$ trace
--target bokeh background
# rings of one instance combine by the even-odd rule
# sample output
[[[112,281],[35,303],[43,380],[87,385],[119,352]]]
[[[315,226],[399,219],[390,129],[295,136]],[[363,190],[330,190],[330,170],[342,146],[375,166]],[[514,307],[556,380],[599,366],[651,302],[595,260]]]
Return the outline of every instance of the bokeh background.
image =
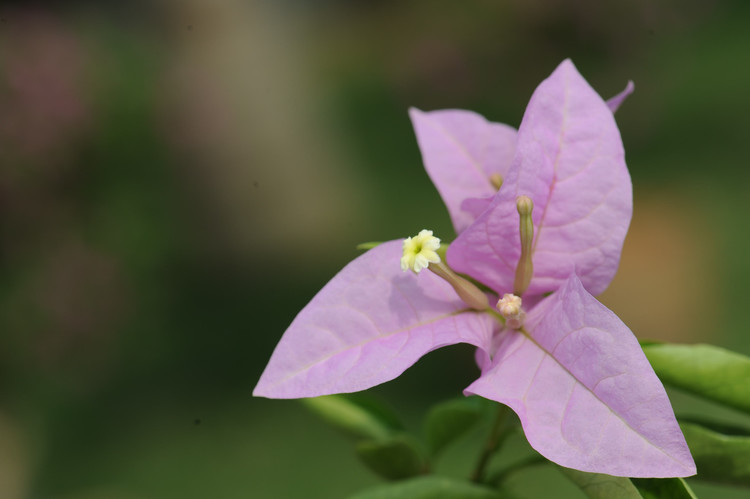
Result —
[[[605,99],[634,79],[637,90],[617,113],[634,185],[635,212],[618,276],[602,298],[642,339],[715,343],[750,355],[747,294],[749,283],[750,148],[750,3],[743,1],[678,0],[613,2],[550,0],[414,1],[336,0],[165,0],[124,2],[0,2],[0,498],[339,498],[380,481],[357,462],[350,443],[295,402],[251,398],[251,391],[283,330],[317,290],[356,254],[356,243],[405,237],[427,226],[448,240],[452,231],[447,214],[423,169],[406,109],[466,108],[517,127],[534,87],[568,56]],[[430,354],[400,379],[373,391],[400,411],[408,427],[417,428],[427,406],[458,394],[476,375],[470,348],[459,346]],[[561,497],[583,497],[552,468],[523,472],[512,480],[519,497],[542,497],[547,486]],[[731,421],[738,416],[670,391],[678,412],[706,412]],[[696,491],[710,497],[745,497],[739,490],[696,484]],[[474,463],[473,450],[458,447],[444,472]]]

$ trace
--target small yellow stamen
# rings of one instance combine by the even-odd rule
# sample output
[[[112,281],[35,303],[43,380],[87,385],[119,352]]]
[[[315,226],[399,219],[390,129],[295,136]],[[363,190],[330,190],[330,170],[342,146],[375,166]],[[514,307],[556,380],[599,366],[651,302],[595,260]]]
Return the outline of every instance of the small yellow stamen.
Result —
[[[433,232],[429,230],[421,230],[417,236],[406,238],[403,243],[403,252],[401,260],[401,267],[402,271],[412,270],[413,272],[418,273],[423,269],[428,267],[429,263],[440,263],[440,258],[437,253],[440,246],[440,239],[433,236]]]

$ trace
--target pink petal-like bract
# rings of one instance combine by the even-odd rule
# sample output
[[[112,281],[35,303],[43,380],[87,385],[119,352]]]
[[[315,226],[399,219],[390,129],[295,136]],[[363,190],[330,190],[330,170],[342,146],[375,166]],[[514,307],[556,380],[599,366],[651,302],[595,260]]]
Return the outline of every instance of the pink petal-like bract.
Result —
[[[397,377],[426,353],[440,347],[463,342],[487,349],[497,322],[490,315],[471,310],[460,300],[449,284],[426,270],[417,275],[401,272],[402,241],[390,241],[373,248],[350,263],[329,282],[294,319],[277,346],[253,393],[257,396],[273,398],[299,398],[364,390]]]
[[[619,318],[586,291],[574,273],[560,289],[529,312],[527,326],[530,337],[515,331],[507,331],[489,369],[465,391],[474,394],[509,405],[518,415],[529,443],[544,456],[560,465],[584,471],[631,477],[666,477],[695,475],[695,465],[673,413],[668,397],[632,333]]]
[[[602,293],[613,277],[618,267],[622,246],[632,214],[632,186],[624,159],[624,152],[619,132],[609,107],[580,75],[570,60],[565,60],[534,92],[518,131],[515,157],[505,182],[487,210],[453,242],[448,251],[448,262],[453,269],[467,274],[501,293],[512,292],[516,265],[520,255],[519,221],[515,199],[523,194],[534,201],[533,219],[535,231],[532,253],[534,272],[526,295],[538,295],[558,289],[571,273],[577,272],[585,288],[593,294]]]
[[[474,112],[462,110],[442,110],[426,112],[413,108],[409,111],[425,168],[447,207],[456,232],[460,233],[474,221],[477,216],[471,211],[466,211],[460,206],[465,200],[473,198],[491,198],[497,190],[490,181],[490,174],[497,173],[505,177],[514,156],[516,137],[516,130],[508,125],[490,122]],[[485,200],[484,206],[489,205],[489,200]]]
[[[626,87],[623,91],[607,100],[606,103],[610,109],[612,113],[616,112],[624,101],[629,95],[633,93],[634,89],[634,85],[633,81],[628,81]]]

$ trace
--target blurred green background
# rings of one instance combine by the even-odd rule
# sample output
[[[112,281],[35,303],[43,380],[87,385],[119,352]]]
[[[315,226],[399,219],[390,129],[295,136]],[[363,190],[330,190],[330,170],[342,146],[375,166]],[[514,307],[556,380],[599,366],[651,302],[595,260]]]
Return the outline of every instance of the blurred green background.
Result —
[[[380,481],[357,462],[350,443],[295,402],[254,399],[250,394],[281,333],[316,291],[355,255],[357,242],[402,238],[427,226],[447,240],[453,232],[446,212],[424,171],[407,114],[408,109],[470,108],[493,120],[517,126],[533,89],[567,56],[606,99],[634,79],[637,90],[617,113],[634,185],[635,214],[618,275],[602,299],[643,339],[715,343],[750,355],[746,289],[750,280],[748,217],[750,213],[750,62],[750,4],[743,1],[527,1],[166,0],[151,2],[0,2],[0,498],[339,498]],[[432,353],[400,379],[373,390],[402,413],[408,427],[416,428],[428,405],[458,394],[476,375],[471,348],[459,346]],[[519,497],[582,496],[553,469],[537,469],[514,478]],[[677,412],[707,412],[732,421],[738,417],[672,392]],[[745,497],[741,491],[698,484],[695,489],[706,497]],[[474,462],[474,449],[458,445],[449,463]]]

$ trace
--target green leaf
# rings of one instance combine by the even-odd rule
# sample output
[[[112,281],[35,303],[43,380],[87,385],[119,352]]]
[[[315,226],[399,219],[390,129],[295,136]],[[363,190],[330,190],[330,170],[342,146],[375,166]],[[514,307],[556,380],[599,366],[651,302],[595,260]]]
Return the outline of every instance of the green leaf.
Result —
[[[705,344],[687,345],[657,344],[645,344],[643,350],[659,378],[665,383],[703,397],[750,413],[750,358],[725,349]]]
[[[635,478],[617,477],[604,474],[589,473],[562,467],[557,468],[574,483],[591,499],[696,499],[696,497],[686,482],[681,478]]]
[[[694,423],[681,422],[680,425],[697,466],[698,473],[695,479],[719,483],[750,487],[750,436],[742,435],[727,435]],[[735,433],[741,433],[740,429]]]
[[[419,477],[384,486],[380,486],[354,495],[349,499],[500,499],[500,495],[497,491],[468,482],[446,477],[432,475],[432,476]]]
[[[589,473],[568,468],[558,467],[561,472],[581,489],[588,498],[593,499],[642,499],[641,495],[631,481],[627,478],[595,473]]]
[[[372,470],[386,479],[396,480],[416,476],[425,470],[425,461],[414,438],[407,434],[398,434],[385,439],[363,441],[357,444],[356,451],[361,460]]]
[[[427,415],[424,426],[427,444],[431,455],[436,456],[449,444],[468,432],[481,418],[483,411],[482,400],[478,397],[464,397],[444,402],[433,407]]]
[[[678,417],[679,424],[688,423],[701,426],[716,433],[718,433],[729,436],[735,436],[750,437],[750,429],[746,427],[742,427],[732,424],[723,423],[709,420],[704,417],[698,417],[682,416],[682,415]]]
[[[644,499],[697,499],[695,495],[683,478],[631,478],[632,483],[634,484]]]
[[[373,439],[384,438],[401,429],[401,425],[394,413],[388,407],[365,395],[357,394],[355,395],[333,395],[302,399],[302,401],[307,407],[329,423],[341,430],[355,437]]]

